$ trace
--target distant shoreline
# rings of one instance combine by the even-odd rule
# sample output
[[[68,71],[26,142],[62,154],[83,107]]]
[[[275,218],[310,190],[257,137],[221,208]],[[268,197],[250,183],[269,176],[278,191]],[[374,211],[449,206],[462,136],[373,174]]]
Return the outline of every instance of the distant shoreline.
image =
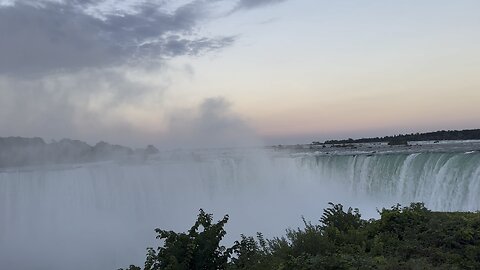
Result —
[[[145,159],[150,155],[158,153],[160,151],[152,145],[149,145],[145,148],[133,149],[123,146],[110,144],[102,141],[92,146],[82,141],[67,139],[47,143],[42,139],[37,137],[33,138],[15,137],[0,137],[0,168],[34,166],[40,166],[54,164],[69,164],[130,159]]]
[[[405,144],[410,141],[434,141],[457,140],[480,140],[480,129],[468,129],[464,130],[450,130],[446,131],[444,130],[432,132],[420,133],[402,134],[390,136],[378,137],[373,137],[356,139],[348,138],[350,139],[332,140],[328,140],[322,143],[318,141],[314,141],[310,144],[314,145],[329,144],[340,144],[363,143],[388,143],[394,145],[398,145]]]

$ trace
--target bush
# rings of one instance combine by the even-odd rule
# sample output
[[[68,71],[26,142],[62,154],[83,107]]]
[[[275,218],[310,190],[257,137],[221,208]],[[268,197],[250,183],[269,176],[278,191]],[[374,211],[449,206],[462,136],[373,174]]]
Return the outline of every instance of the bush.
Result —
[[[256,238],[244,236],[231,247],[227,249],[219,244],[225,233],[224,226],[228,220],[228,215],[216,223],[212,223],[212,216],[201,210],[193,227],[186,234],[156,229],[158,239],[164,239],[164,244],[156,250],[148,248],[144,270],[168,269],[177,270],[195,269],[210,270],[225,269],[229,270],[250,269],[254,270],[271,269],[405,269],[480,269],[480,213],[444,213],[428,211],[422,203],[414,203],[407,207],[395,206],[389,209],[382,209],[378,220],[364,220],[357,209],[349,208],[345,211],[342,205],[330,203],[330,207],[324,210],[318,225],[304,220],[304,228],[288,229],[285,236],[268,240],[259,233]],[[128,270],[140,270],[141,268],[131,265]]]
[[[226,233],[224,227],[228,220],[228,214],[224,218],[216,223],[212,223],[212,215],[206,213],[200,208],[200,212],[195,223],[187,233],[179,233],[159,229],[155,229],[158,239],[164,240],[164,245],[156,250],[152,248],[148,248],[144,270],[158,270],[162,269],[177,270],[226,269],[228,260],[233,251],[232,249],[228,249],[220,245],[220,242]],[[141,268],[131,265],[129,270],[138,270]]]

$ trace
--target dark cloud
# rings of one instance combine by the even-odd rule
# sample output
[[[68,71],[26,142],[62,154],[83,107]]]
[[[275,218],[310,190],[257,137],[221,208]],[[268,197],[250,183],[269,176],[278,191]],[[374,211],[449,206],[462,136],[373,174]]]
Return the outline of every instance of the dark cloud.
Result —
[[[41,74],[54,71],[70,71],[87,67],[107,67],[129,63],[142,63],[146,61],[156,61],[181,55],[197,55],[212,50],[220,49],[231,44],[234,40],[234,36],[211,37],[199,36],[197,31],[203,21],[209,17],[210,12],[218,2],[226,2],[230,0],[193,0],[172,10],[165,8],[169,1],[142,1],[127,8],[120,8],[103,13],[95,8],[105,2],[87,0],[55,1],[44,0],[36,1],[14,1],[12,5],[0,7],[0,74],[17,75]],[[237,2],[235,10],[248,9],[281,2],[285,0],[241,0]]]
[[[284,2],[287,0],[240,0],[237,5],[236,9],[249,9],[256,8],[262,6],[273,4],[282,3],[280,2]]]
[[[118,14],[105,14],[100,18],[87,13],[86,8],[90,1],[74,1],[65,3],[41,2],[35,5],[27,2],[17,2],[14,6],[0,7],[0,35],[2,39],[0,43],[0,74],[10,74],[14,75],[69,70],[87,67],[102,67],[148,60],[155,61],[174,56],[190,54],[196,54],[215,49],[223,48],[233,42],[233,37],[210,38],[206,37],[196,37],[195,32],[198,23],[206,16],[208,5],[205,1],[194,1],[184,5],[170,12],[161,9],[161,4],[145,4],[137,6],[133,12]]]

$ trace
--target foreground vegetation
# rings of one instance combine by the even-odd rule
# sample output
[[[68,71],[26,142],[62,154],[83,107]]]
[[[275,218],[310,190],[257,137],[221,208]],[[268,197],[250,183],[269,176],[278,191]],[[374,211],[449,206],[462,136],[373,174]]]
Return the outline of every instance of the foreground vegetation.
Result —
[[[268,269],[300,269],[304,270],[315,269],[480,269],[480,213],[445,213],[428,211],[422,203],[415,203],[407,207],[396,206],[381,211],[379,219],[363,220],[358,209],[345,209],[339,204],[333,204],[323,212],[318,224],[313,224],[304,220],[304,228],[288,229],[285,236],[267,240],[259,233],[256,238],[243,236],[231,247],[227,248],[219,244],[226,233],[224,227],[228,220],[228,216],[215,223],[211,215],[201,210],[195,223],[187,233],[179,233],[157,229],[157,238],[163,240],[163,246],[147,249],[146,261],[143,269],[148,270],[168,269],[172,270],[249,269],[255,270]],[[131,265],[128,270],[141,270],[142,268]]]

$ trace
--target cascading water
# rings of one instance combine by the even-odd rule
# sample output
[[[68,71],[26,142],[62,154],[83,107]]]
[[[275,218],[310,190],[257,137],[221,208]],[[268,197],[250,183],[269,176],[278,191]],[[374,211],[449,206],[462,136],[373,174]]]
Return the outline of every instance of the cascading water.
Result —
[[[480,194],[480,153],[451,152],[383,153],[375,154],[355,153],[327,154],[250,151],[241,152],[229,151],[207,151],[199,153],[186,152],[157,157],[141,163],[121,163],[109,162],[79,165],[32,168],[11,168],[0,171],[0,269],[116,269],[133,263],[142,264],[146,246],[156,246],[153,229],[157,227],[182,231],[190,228],[200,207],[215,214],[216,219],[227,213],[232,217],[227,226],[227,243],[238,239],[241,232],[251,236],[259,230],[269,237],[281,235],[286,227],[302,226],[301,214],[308,220],[318,220],[328,201],[359,207],[366,216],[374,216],[378,207],[387,207],[397,203],[405,204],[414,201],[424,201],[428,207],[437,210],[480,210],[480,199],[475,195]]]
[[[315,171],[319,181],[332,181],[343,184],[353,194],[366,197],[386,200],[406,204],[419,201],[424,202],[430,209],[442,211],[475,211],[480,209],[480,171],[480,153],[460,153],[448,152],[446,153],[404,153],[369,155],[321,155],[304,157],[300,158],[300,164],[307,169]]]

